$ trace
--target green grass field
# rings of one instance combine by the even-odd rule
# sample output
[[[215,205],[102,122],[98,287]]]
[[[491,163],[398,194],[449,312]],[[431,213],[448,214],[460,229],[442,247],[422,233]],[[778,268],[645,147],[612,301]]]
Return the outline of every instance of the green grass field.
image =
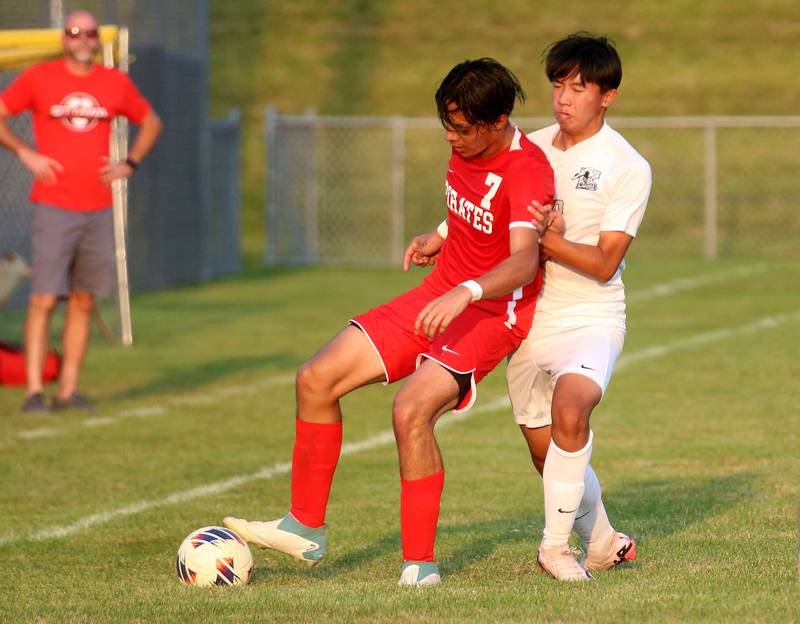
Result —
[[[339,465],[328,512],[330,556],[313,571],[258,550],[253,580],[243,588],[203,590],[180,585],[174,570],[175,550],[188,532],[232,514],[268,519],[287,511],[290,479],[283,464],[290,459],[293,436],[293,370],[352,315],[415,283],[420,275],[373,269],[325,269],[259,272],[205,286],[133,297],[136,345],[129,351],[95,342],[85,368],[83,388],[100,402],[98,414],[20,415],[21,389],[0,390],[0,519],[0,552],[6,577],[0,588],[0,622],[154,622],[261,621],[300,622],[721,621],[786,622],[798,619],[797,525],[800,304],[796,289],[800,273],[797,264],[769,262],[638,262],[629,265],[629,337],[616,377],[592,422],[596,437],[592,463],[601,477],[612,522],[639,540],[639,559],[628,567],[597,575],[594,584],[562,585],[538,573],[533,562],[543,520],[541,488],[505,402],[504,373],[499,369],[482,383],[477,405],[463,422],[442,421],[438,435],[448,469],[437,549],[445,582],[426,591],[396,587],[400,560],[397,462],[389,431],[392,388],[368,387],[345,400],[345,442],[350,444]],[[4,335],[20,334],[20,316],[2,315]]]

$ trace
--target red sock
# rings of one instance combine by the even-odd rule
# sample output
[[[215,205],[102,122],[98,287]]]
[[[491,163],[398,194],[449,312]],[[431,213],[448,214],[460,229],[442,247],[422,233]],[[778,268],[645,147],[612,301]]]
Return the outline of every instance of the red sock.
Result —
[[[434,561],[434,547],[440,507],[440,501],[444,483],[444,470],[429,476],[414,480],[407,480],[401,477],[401,536],[404,561]]]
[[[324,525],[325,513],[332,482],[342,446],[342,423],[327,424],[306,422],[296,419],[296,439],[293,453],[292,474],[292,502],[291,513],[298,521],[307,526],[316,528]]]

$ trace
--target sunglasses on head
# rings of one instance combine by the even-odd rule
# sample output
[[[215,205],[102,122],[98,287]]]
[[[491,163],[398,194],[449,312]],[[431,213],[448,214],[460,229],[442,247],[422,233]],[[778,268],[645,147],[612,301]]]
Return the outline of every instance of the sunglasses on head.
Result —
[[[82,35],[89,39],[98,39],[98,28],[82,29],[76,26],[69,28],[65,28],[65,35],[72,39],[79,39]]]

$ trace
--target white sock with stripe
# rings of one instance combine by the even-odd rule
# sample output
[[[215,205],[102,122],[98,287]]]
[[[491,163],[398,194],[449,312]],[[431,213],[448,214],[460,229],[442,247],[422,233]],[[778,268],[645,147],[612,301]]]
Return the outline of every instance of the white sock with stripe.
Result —
[[[594,544],[603,546],[615,531],[610,522],[603,503],[601,493],[601,487],[596,475],[591,466],[587,465],[584,477],[585,490],[574,521],[574,530],[590,551]]]
[[[559,448],[552,439],[548,450],[543,471],[545,522],[542,545],[545,548],[567,545],[574,523],[578,508],[583,497],[585,488],[584,479],[591,454],[593,434],[590,430],[588,442],[585,447],[575,452],[569,452]]]

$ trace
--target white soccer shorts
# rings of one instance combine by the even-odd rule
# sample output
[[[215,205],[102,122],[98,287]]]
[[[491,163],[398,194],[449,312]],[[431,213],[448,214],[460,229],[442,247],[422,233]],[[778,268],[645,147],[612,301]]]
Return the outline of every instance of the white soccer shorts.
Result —
[[[551,425],[551,408],[554,386],[559,377],[566,373],[581,374],[593,380],[604,394],[609,383],[618,358],[622,351],[625,333],[623,329],[603,326],[574,329],[537,329],[534,322],[534,328],[516,351],[509,356],[507,368],[507,383],[515,421],[530,428],[536,428]]]

